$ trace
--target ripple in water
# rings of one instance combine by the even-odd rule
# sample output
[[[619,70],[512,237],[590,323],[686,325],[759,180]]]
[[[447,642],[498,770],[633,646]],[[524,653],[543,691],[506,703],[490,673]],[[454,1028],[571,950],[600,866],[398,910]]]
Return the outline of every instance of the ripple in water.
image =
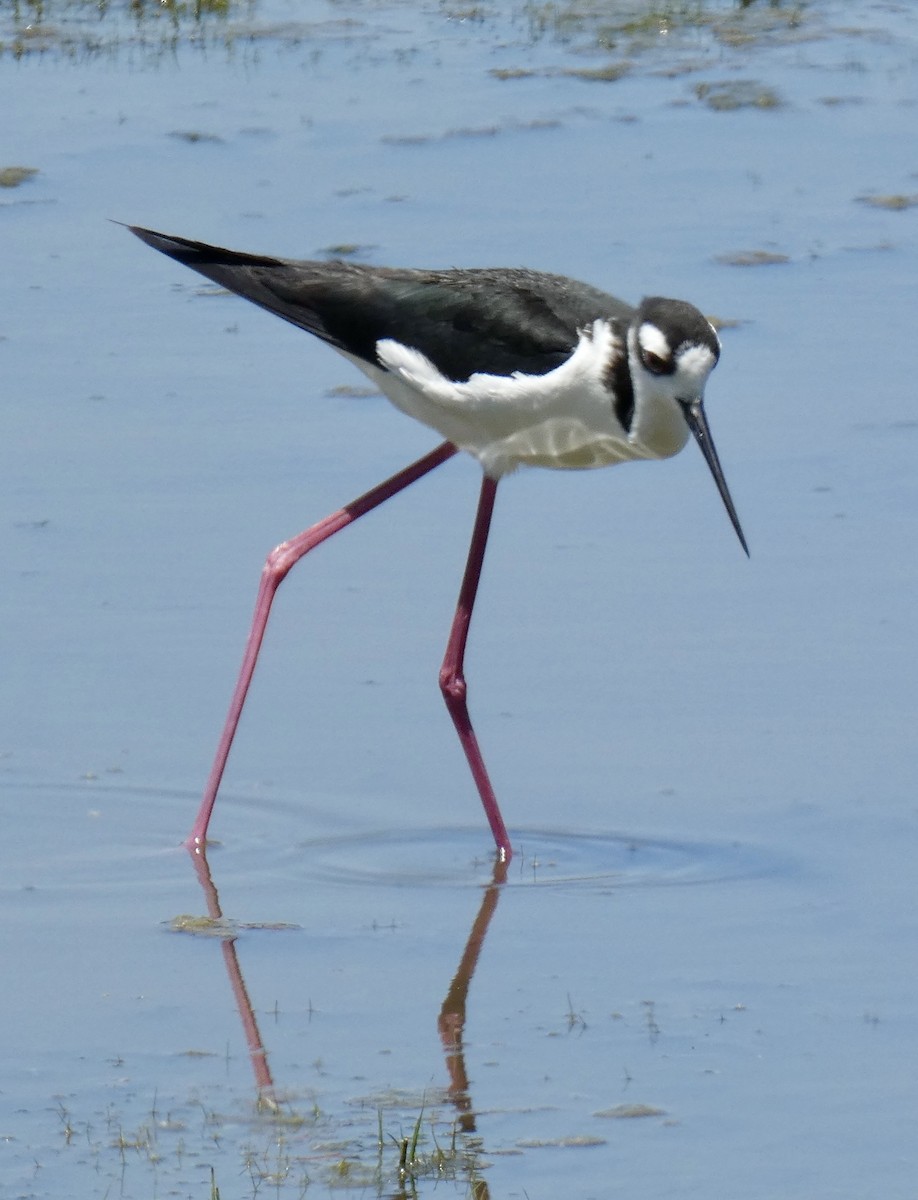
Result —
[[[780,865],[757,848],[731,843],[720,844],[634,837],[618,834],[580,834],[554,830],[511,831],[515,851],[506,873],[506,887],[594,886],[606,888],[693,885],[756,877],[780,870]],[[394,831],[307,840],[294,847],[304,876],[325,882],[383,887],[478,886],[491,882],[495,868],[487,829],[433,829]]]
[[[311,817],[304,806],[270,797],[234,795],[222,799],[242,820],[210,848],[208,858],[221,880],[299,881],[388,888],[474,888],[494,880],[495,855],[487,828],[425,828],[356,832],[292,841],[289,833],[309,825]],[[171,789],[120,787],[93,781],[76,784],[16,784],[4,781],[0,788],[18,809],[21,845],[11,848],[19,887],[24,883],[108,887],[168,885],[177,875],[172,852],[177,852],[197,803],[197,794]],[[649,838],[618,833],[581,834],[555,829],[512,830],[514,854],[505,874],[507,887],[588,887],[608,889],[694,885],[753,878],[785,871],[788,866],[773,853],[745,844]]]

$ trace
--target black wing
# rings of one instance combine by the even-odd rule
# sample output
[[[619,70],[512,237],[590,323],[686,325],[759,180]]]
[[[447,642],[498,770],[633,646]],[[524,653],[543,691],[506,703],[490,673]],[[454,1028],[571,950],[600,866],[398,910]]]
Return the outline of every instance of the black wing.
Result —
[[[564,362],[577,343],[579,331],[601,316],[627,322],[634,308],[594,288],[564,277],[520,269],[415,270],[377,267],[336,261],[299,261],[242,253],[130,226],[143,241],[208,278],[342,350],[377,366],[376,343],[387,337],[420,351],[448,378],[462,382],[475,372],[509,374],[515,371],[543,374]]]

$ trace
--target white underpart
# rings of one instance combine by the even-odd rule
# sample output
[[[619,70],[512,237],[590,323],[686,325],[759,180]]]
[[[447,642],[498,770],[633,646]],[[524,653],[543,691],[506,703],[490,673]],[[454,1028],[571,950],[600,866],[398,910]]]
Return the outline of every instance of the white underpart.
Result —
[[[582,334],[570,358],[546,375],[515,374],[508,376],[473,374],[465,383],[447,380],[424,355],[389,338],[377,343],[377,354],[386,371],[352,358],[400,410],[437,431],[443,437],[477,458],[487,474],[496,479],[521,465],[579,469],[599,467],[633,459],[661,457],[658,449],[628,434],[619,423],[604,376],[613,354],[625,352],[607,320],[597,320]],[[668,439],[663,453],[671,453]]]

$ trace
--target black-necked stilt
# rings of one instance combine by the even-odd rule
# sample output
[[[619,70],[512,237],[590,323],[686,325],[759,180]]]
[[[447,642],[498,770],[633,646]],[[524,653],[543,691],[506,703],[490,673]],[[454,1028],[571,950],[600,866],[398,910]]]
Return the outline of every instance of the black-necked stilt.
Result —
[[[415,270],[382,268],[336,261],[296,261],[236,252],[131,226],[143,241],[219,284],[324,340],[362,370],[399,409],[437,431],[446,440],[435,450],[301,534],[275,548],[266,561],[240,674],[198,815],[187,843],[194,849],[204,848],[209,821],[266,627],[274,594],[285,575],[308,551],[463,449],[479,459],[484,475],[464,577],[440,675],[440,685],[470,767],[501,858],[510,858],[510,842],[467,711],[464,654],[499,479],[520,465],[578,469],[675,455],[693,434],[702,451],[744,551],[748,551],[702,408],[704,387],[721,349],[714,329],[698,309],[683,301],[654,297],[635,308],[588,285],[567,278],[520,269]]]

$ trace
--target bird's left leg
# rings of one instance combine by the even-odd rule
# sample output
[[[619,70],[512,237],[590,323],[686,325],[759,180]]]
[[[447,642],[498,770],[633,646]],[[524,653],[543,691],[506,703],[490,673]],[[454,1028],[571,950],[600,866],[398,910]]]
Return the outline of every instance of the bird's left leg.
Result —
[[[486,475],[483,480],[469,552],[456,610],[439,676],[440,687],[477,787],[498,851],[500,861],[508,861],[512,853],[509,838],[468,713],[466,697],[467,687],[464,675],[464,658],[470,622],[478,588],[498,483]]]

